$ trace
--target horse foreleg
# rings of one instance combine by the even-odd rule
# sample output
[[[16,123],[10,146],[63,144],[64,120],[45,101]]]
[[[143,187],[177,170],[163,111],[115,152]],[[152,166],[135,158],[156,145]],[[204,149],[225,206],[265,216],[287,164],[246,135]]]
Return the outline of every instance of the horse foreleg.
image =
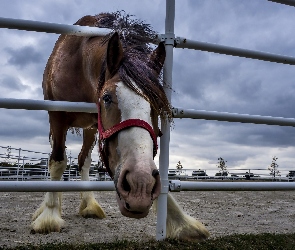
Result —
[[[61,217],[61,193],[55,192],[47,192],[45,196],[44,200],[41,205],[36,211],[33,216],[32,231],[39,233],[59,232],[61,228],[64,224],[64,220]],[[54,181],[60,180],[63,173],[66,167],[67,162],[65,157],[64,161],[56,162],[52,160],[50,162],[50,172],[51,180],[56,180]]]
[[[89,172],[91,164],[91,156],[92,150],[95,144],[96,129],[84,129],[83,132],[83,146],[81,151],[79,155],[79,163],[81,174],[81,180],[84,181],[89,181]],[[106,217],[106,216],[103,210],[99,204],[94,198],[94,194],[91,190],[87,192],[81,192],[81,202],[79,210],[80,215],[81,215],[86,218],[99,218],[101,219]]]
[[[166,232],[166,238],[173,238],[182,240],[197,241],[201,241],[207,239],[210,235],[204,225],[200,222],[187,214],[182,210],[176,201],[171,194],[168,194],[167,203],[167,209]],[[156,212],[157,206],[157,200],[155,200],[153,207]]]
[[[51,139],[52,152],[49,164],[50,177],[52,181],[60,181],[61,177],[65,170],[67,165],[67,160],[65,152],[65,143],[67,128],[64,122],[63,123],[64,114],[57,112],[53,114],[49,112],[50,116],[50,124],[51,134],[50,141]],[[40,233],[58,232],[64,224],[64,221],[61,217],[61,193],[55,192],[48,192],[45,196],[44,200],[41,205],[36,211],[33,216],[32,229],[33,232]]]

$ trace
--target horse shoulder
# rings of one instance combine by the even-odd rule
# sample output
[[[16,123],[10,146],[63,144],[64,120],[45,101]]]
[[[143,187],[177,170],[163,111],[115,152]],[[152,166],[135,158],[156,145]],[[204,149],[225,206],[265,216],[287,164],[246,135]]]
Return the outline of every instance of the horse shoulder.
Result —
[[[81,40],[84,38],[63,35],[59,37],[49,58],[44,72],[43,79],[43,91],[45,99],[56,100],[63,100],[75,101],[68,98],[64,99],[64,95],[65,93],[69,94],[73,93],[73,95],[79,94],[79,91],[75,91],[78,87],[81,81],[83,81],[82,72],[83,71],[81,66],[82,62],[81,49]]]

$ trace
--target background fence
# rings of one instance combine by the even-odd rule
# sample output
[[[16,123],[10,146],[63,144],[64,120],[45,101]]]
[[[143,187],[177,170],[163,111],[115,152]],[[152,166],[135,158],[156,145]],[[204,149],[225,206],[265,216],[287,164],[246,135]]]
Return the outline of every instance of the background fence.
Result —
[[[39,152],[24,149],[20,148],[14,148],[10,146],[0,146],[0,180],[18,181],[43,180],[50,180],[50,174],[48,168],[48,166],[50,155],[49,153]],[[67,168],[63,174],[62,179],[66,181],[76,181],[81,179],[78,164],[78,157],[72,157],[71,152],[66,151],[67,157]],[[112,180],[107,173],[102,167],[102,163],[99,161],[94,161],[92,160],[89,172],[89,181],[101,181]],[[20,187],[23,184],[19,184]],[[38,190],[37,188],[34,190]]]
[[[47,179],[48,175],[48,158],[49,154],[41,152],[35,152],[30,150],[26,150],[19,148],[15,148],[8,146],[0,146],[0,148],[4,151],[0,151],[0,160],[1,164],[0,173],[0,180],[14,180],[19,181],[17,180],[34,179],[34,178],[41,179]],[[26,153],[34,153],[34,157],[26,156]]]
[[[167,98],[171,101],[172,77],[173,53],[174,47],[201,50],[235,56],[238,56],[286,64],[295,64],[295,58],[262,52],[230,47],[222,45],[212,44],[175,37],[174,30],[175,8],[175,0],[166,0],[166,10],[165,33],[157,38],[161,41],[165,41],[166,53],[166,59],[164,69],[164,79]],[[162,123],[161,128],[164,134],[161,138],[160,149],[160,171],[162,182],[162,189],[158,201],[157,238],[158,240],[165,238],[166,230],[167,196],[169,187],[175,191],[191,189],[189,190],[262,190],[295,190],[295,183],[273,183],[266,187],[259,186],[258,184],[248,183],[242,186],[232,183],[214,183],[215,187],[210,187],[206,184],[173,181],[169,183],[168,178],[169,156],[170,126],[169,124]],[[216,120],[236,122],[266,124],[286,126],[295,126],[295,119],[289,119],[270,117],[254,116],[224,113],[190,110],[186,110],[179,108],[174,108],[174,118],[186,118]],[[107,33],[95,28],[74,26],[70,25],[51,24],[40,22],[0,18],[0,27],[5,28],[54,33],[70,34],[86,36],[101,35]],[[0,108],[23,109],[35,109],[72,111],[79,112],[96,112],[94,104],[79,104],[59,102],[6,99],[2,99],[0,102]],[[97,182],[93,183],[60,183],[57,185],[49,182],[47,186],[48,190],[52,190],[53,186],[60,191],[71,191],[80,189],[95,190],[101,189],[106,190],[113,190],[113,186],[107,182],[103,184]],[[11,187],[7,187],[6,191],[33,191],[30,187],[24,185],[30,185],[28,182],[21,185],[13,183]],[[295,1],[290,0],[286,1],[273,1],[294,6]],[[4,187],[0,186],[2,192]],[[65,185],[73,185],[68,187]]]

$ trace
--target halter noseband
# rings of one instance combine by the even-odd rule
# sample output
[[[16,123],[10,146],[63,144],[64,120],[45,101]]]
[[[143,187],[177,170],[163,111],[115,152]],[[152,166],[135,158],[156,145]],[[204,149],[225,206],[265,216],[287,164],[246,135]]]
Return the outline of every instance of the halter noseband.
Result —
[[[107,152],[106,140],[112,136],[125,129],[132,127],[140,127],[148,131],[153,141],[153,157],[155,157],[157,153],[158,147],[157,141],[157,137],[152,127],[146,121],[139,119],[129,119],[121,122],[117,124],[106,130],[104,130],[101,117],[101,111],[100,102],[99,100],[97,104],[98,112],[98,121],[99,143],[99,151],[101,159],[103,162],[111,178],[113,179],[113,174],[111,171],[108,163]],[[163,135],[160,131],[159,136]]]

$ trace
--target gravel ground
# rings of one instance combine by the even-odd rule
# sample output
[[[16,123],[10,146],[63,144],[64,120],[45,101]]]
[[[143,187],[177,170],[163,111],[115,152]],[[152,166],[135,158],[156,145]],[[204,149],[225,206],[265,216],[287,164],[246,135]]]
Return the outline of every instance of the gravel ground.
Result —
[[[115,198],[115,192],[95,192],[95,196],[107,214],[107,218],[102,220],[94,219],[84,219],[78,215],[78,209],[80,202],[79,193],[63,193],[63,218],[67,223],[60,233],[52,233],[44,235],[30,233],[31,216],[43,199],[44,193],[0,193],[0,247],[12,247],[29,243],[34,245],[42,243],[55,242],[69,242],[74,243],[114,241],[118,239],[139,240],[144,240],[155,239],[156,223],[156,218],[152,211],[146,218],[138,220],[124,217],[120,214]],[[268,232],[275,233],[294,233],[295,229],[294,225],[295,219],[295,192],[291,191],[285,192],[274,191],[264,192],[189,192],[173,193],[176,199],[187,213],[203,222],[211,233],[211,237],[223,236],[238,233],[264,233]]]

